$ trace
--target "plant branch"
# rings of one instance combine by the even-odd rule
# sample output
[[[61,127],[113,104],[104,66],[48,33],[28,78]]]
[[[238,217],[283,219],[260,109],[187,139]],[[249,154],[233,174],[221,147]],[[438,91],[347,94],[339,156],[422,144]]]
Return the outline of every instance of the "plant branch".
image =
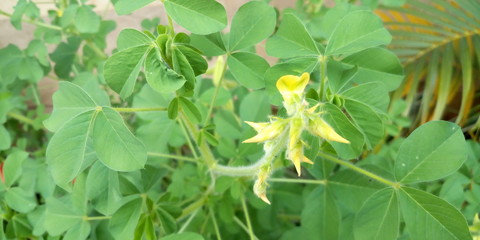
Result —
[[[328,182],[326,180],[322,180],[306,179],[298,179],[280,178],[270,178],[266,181],[270,182],[274,182],[293,183],[298,183],[311,184],[315,184],[324,185]]]
[[[213,96],[207,113],[204,121],[203,126],[206,126],[208,123],[213,110],[214,105],[220,89],[222,86],[222,84],[226,70],[227,63],[227,59],[223,60],[223,57],[220,56],[217,60],[217,65],[215,68],[214,74],[213,83],[217,85]]]
[[[86,221],[102,220],[111,219],[112,216],[94,216],[92,217],[84,216],[83,220],[84,219]]]
[[[86,43],[86,45],[90,47],[98,56],[104,60],[108,58],[106,54],[95,44],[92,42],[87,40]]]
[[[114,110],[118,112],[140,112],[157,111],[165,111],[168,109],[164,107],[157,107],[155,108],[111,108]]]
[[[219,229],[215,214],[214,208],[212,207],[210,207],[210,211],[211,217],[214,227],[215,232],[217,239],[218,240],[222,240],[221,234]]]
[[[254,240],[255,238],[255,236],[253,232],[253,229],[250,218],[248,211],[247,204],[246,206],[245,196],[242,194],[241,200],[242,206],[244,212],[247,225],[248,229],[248,232],[251,240]]]
[[[326,77],[327,65],[327,58],[326,56],[322,56],[320,59],[320,81],[319,92],[319,97],[320,101],[325,101],[326,99],[326,83],[327,75]]]
[[[179,160],[191,162],[196,163],[198,163],[198,161],[194,158],[187,157],[175,155],[167,154],[152,152],[151,152],[146,153],[150,156],[161,157],[165,158],[169,158]]]
[[[187,220],[182,226],[178,232],[178,233],[182,233],[188,226],[191,222],[198,212],[198,209],[196,209],[190,216]]]
[[[34,127],[36,126],[35,121],[27,117],[17,113],[12,112],[8,112],[7,115],[9,117],[17,120],[26,124],[30,125]]]
[[[29,23],[37,26],[46,28],[58,31],[62,31],[62,28],[57,26],[41,22],[29,19],[22,19],[23,22]],[[13,15],[2,10],[0,10],[0,15],[4,15],[5,16],[10,17]]]
[[[370,172],[355,165],[347,161],[345,161],[325,153],[321,152],[320,151],[317,155],[326,159],[330,161],[334,162],[351,169],[357,172],[373,179],[377,180],[377,181],[390,186],[396,189],[400,188],[401,187],[400,183],[391,181],[380,176]]]
[[[248,233],[248,229],[246,225],[245,227],[245,225],[239,218],[235,216],[234,219],[234,220],[242,229]],[[257,240],[259,239],[255,236],[253,236],[255,240]]]

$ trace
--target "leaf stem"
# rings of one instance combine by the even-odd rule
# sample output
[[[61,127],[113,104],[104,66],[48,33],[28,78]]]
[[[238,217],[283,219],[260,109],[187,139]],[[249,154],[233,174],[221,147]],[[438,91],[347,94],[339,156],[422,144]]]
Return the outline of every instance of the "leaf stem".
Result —
[[[324,102],[326,99],[326,82],[327,78],[326,74],[327,68],[327,58],[326,56],[322,56],[320,59],[320,80],[319,93],[319,97],[320,101]]]
[[[217,85],[213,96],[210,103],[209,109],[207,113],[204,121],[203,126],[206,126],[208,123],[213,110],[214,105],[220,89],[222,86],[222,84],[226,70],[227,62],[226,58],[225,61],[222,56],[221,56],[217,58],[217,65],[215,68],[214,75],[214,79],[212,79],[212,80],[214,84],[216,83]],[[218,66],[218,64],[219,63],[222,65]],[[215,79],[218,78],[220,79]]]
[[[401,187],[400,183],[391,181],[380,176],[370,172],[355,165],[347,161],[345,161],[322,152],[319,152],[317,155],[326,159],[330,161],[334,162],[351,169],[357,172],[373,179],[377,180],[377,181],[390,186],[396,189],[398,189]]]
[[[92,217],[84,216],[83,220],[84,219],[86,221],[102,220],[111,219],[112,216],[94,216]]]
[[[187,157],[175,155],[167,154],[152,152],[151,152],[146,153],[150,156],[161,157],[165,158],[169,158],[179,160],[191,162],[196,163],[198,163],[198,161],[194,158]]]
[[[247,204],[246,206],[245,196],[242,194],[241,200],[242,206],[244,212],[247,225],[248,229],[248,232],[251,240],[255,240],[256,237],[255,236],[253,232],[253,229],[250,218],[248,211]]]
[[[11,118],[15,119],[21,122],[25,123],[34,127],[36,126],[35,122],[34,120],[20,114],[12,112],[8,112],[7,115],[8,116]]]
[[[189,217],[187,220],[182,226],[178,232],[178,233],[182,233],[186,229],[193,219],[197,214],[199,210],[200,209],[196,209]]]
[[[111,108],[114,110],[118,112],[140,112],[157,111],[165,111],[168,109],[164,107],[157,107],[155,108]]]
[[[198,159],[198,155],[196,150],[194,146],[193,145],[184,123],[183,124],[182,119],[177,119],[177,120],[186,139],[187,143],[189,147],[192,152],[193,156]]]
[[[210,211],[211,217],[214,227],[215,232],[217,239],[218,240],[222,240],[221,234],[219,229],[215,214],[214,208],[212,207],[210,207]]]
[[[86,41],[86,45],[90,47],[100,58],[104,60],[108,58],[107,56],[97,45],[90,41]]]
[[[48,24],[41,22],[29,19],[22,19],[23,22],[29,23],[37,26],[46,28],[58,31],[62,31],[62,28],[54,25]],[[10,17],[13,15],[2,10],[0,10],[0,15],[4,15],[5,16]]]
[[[322,180],[306,179],[298,179],[280,178],[270,178],[266,181],[270,182],[274,182],[293,183],[298,183],[311,184],[315,184],[324,185],[328,182],[326,180]]]
[[[248,233],[248,229],[246,225],[245,227],[245,225],[239,218],[235,216],[234,219],[235,222],[244,230]],[[255,236],[253,236],[255,240],[257,240],[259,239]]]

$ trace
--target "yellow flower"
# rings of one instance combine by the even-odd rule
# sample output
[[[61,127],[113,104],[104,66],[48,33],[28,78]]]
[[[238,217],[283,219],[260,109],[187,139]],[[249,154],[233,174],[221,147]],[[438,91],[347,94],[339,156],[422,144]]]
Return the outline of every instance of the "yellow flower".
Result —
[[[296,169],[298,176],[302,175],[301,174],[301,162],[305,162],[311,164],[313,164],[313,162],[305,156],[304,157],[303,144],[300,142],[299,142],[292,148],[289,147],[287,153],[287,158],[292,161]]]
[[[285,103],[289,105],[299,101],[310,79],[309,73],[304,72],[300,77],[292,75],[285,75],[278,79],[276,86],[279,91],[284,99]]]
[[[285,128],[286,122],[281,120],[277,120],[277,121],[270,123],[258,123],[246,121],[247,125],[248,124],[255,129],[258,133],[258,134],[251,138],[247,139],[243,141],[245,143],[264,142],[275,138],[281,134]]]
[[[313,134],[328,140],[349,144],[350,142],[341,136],[337,133],[335,131],[329,124],[320,117],[316,117],[312,119],[311,119],[309,123],[309,131]]]

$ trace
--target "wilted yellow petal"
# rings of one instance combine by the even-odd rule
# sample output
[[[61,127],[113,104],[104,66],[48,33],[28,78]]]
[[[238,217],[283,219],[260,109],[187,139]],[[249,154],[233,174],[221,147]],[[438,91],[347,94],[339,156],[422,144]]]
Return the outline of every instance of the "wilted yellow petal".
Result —
[[[292,161],[294,165],[297,172],[298,176],[301,176],[301,162],[305,162],[311,164],[313,164],[313,162],[305,156],[304,157],[303,147],[302,143],[297,143],[293,148],[289,148],[288,151],[287,158]]]
[[[286,102],[290,101],[293,95],[295,95],[300,96],[303,92],[309,81],[309,74],[305,72],[300,77],[292,75],[287,75],[280,77],[277,81],[276,86],[279,91],[282,95],[282,96]]]
[[[254,122],[246,121],[244,122],[246,123],[256,130],[258,132],[260,132],[263,128],[267,127],[270,123],[266,122],[262,122],[258,123]]]
[[[335,131],[330,125],[321,118],[319,117],[315,117],[310,123],[309,130],[314,134],[325,139],[338,142],[349,144],[350,142],[341,136],[337,133]]]

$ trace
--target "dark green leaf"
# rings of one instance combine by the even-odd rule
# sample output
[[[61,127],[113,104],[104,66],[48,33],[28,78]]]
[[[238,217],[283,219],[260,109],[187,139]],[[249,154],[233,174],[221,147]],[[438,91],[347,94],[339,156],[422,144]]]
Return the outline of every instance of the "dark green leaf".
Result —
[[[178,98],[174,98],[170,103],[168,107],[168,117],[173,120],[176,119],[176,118],[178,114]]]
[[[202,121],[200,120],[202,120],[200,112],[196,106],[191,101],[186,98],[182,97],[179,98],[179,104],[181,108],[181,110],[185,113],[186,117],[193,121],[197,123]]]

